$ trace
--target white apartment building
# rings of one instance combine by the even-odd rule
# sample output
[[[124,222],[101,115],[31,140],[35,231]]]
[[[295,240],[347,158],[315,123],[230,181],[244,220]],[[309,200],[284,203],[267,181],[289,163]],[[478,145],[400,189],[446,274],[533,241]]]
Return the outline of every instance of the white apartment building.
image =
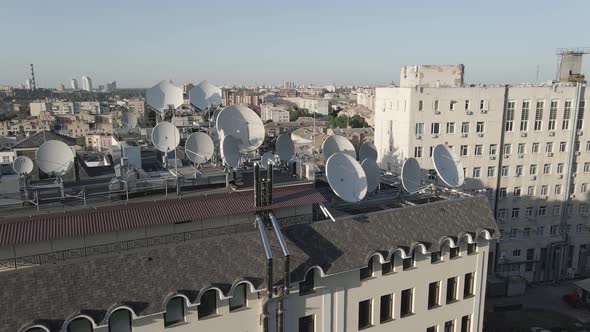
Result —
[[[92,81],[90,77],[86,76],[82,76],[82,89],[86,91],[92,91],[93,89]]]
[[[261,118],[263,122],[271,121],[276,123],[280,123],[289,122],[290,118],[290,114],[287,110],[281,109],[276,109],[270,108],[264,105],[261,109]]]
[[[382,168],[397,172],[403,160],[409,157],[416,157],[425,171],[434,169],[430,156],[435,145],[443,143],[451,147],[462,162],[466,178],[464,190],[486,189],[491,206],[495,212],[501,237],[493,251],[497,272],[508,275],[520,275],[532,281],[551,280],[590,273],[588,254],[590,247],[590,222],[588,207],[588,194],[590,183],[590,125],[584,119],[584,112],[590,95],[585,82],[552,82],[536,85],[464,85],[463,80],[463,65],[453,66],[412,66],[401,68],[400,87],[377,88],[375,106],[375,144],[379,152],[379,161]]]
[[[290,97],[282,98],[283,99],[295,103],[299,108],[303,108],[307,109],[311,113],[316,113],[324,115],[327,115],[329,111],[329,100],[317,98]]]

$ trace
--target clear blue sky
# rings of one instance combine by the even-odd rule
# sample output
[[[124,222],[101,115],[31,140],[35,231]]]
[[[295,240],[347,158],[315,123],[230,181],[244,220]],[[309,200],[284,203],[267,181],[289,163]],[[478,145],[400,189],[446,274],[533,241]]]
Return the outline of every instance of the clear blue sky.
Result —
[[[115,79],[122,87],[146,87],[166,78],[176,83],[208,80],[217,84],[240,83],[278,83],[284,80],[302,82],[348,84],[376,84],[399,80],[399,67],[404,64],[465,64],[468,82],[514,82],[535,81],[537,64],[543,80],[553,78],[556,66],[555,49],[559,47],[590,46],[590,1],[504,0],[482,1],[393,1],[339,0],[257,1],[235,0],[213,1],[155,1],[147,0],[89,1],[5,0],[0,8],[0,30],[2,34],[0,53],[0,84],[19,84],[28,77],[28,64],[34,62],[39,86],[54,87],[59,83],[69,84],[69,78],[89,75],[96,85]],[[584,67],[588,73],[590,54]]]

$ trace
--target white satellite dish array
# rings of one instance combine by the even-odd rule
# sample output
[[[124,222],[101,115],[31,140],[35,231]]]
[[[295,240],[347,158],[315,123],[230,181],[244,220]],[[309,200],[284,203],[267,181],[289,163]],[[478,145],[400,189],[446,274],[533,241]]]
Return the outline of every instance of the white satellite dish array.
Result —
[[[41,171],[53,177],[60,179],[74,166],[74,154],[69,146],[61,141],[54,140],[50,140],[43,143],[39,148],[37,152],[36,159],[37,165]]]

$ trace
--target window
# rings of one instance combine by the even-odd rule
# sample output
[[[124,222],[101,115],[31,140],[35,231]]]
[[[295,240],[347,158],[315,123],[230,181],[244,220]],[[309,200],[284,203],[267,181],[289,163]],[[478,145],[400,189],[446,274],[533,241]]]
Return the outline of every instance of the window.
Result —
[[[431,263],[437,263],[441,261],[442,261],[441,253],[440,251],[436,251],[431,253]]]
[[[526,150],[526,144],[524,143],[519,143],[517,149],[517,153],[520,155],[525,154]]]
[[[436,135],[440,134],[440,123],[432,123],[431,126],[431,134]]]
[[[503,223],[505,221],[507,213],[507,210],[505,209],[499,209],[497,214],[497,218],[498,222]]]
[[[552,131],[556,130],[556,123],[558,107],[558,100],[551,100],[550,105],[550,109],[548,126],[548,130]]]
[[[415,132],[416,135],[423,135],[424,133],[424,123],[416,123]]]
[[[535,186],[528,186],[527,191],[527,195],[530,196],[534,196],[535,194]]]
[[[562,124],[562,130],[568,130],[569,128],[569,121],[571,116],[572,104],[572,100],[566,100],[564,104],[564,112]]]
[[[444,328],[444,332],[454,332],[454,321],[452,320],[445,322]]]
[[[480,110],[484,110],[488,109],[486,107],[487,102],[486,104],[486,100],[480,100]]]
[[[510,155],[511,153],[511,144],[504,144],[503,149],[503,153],[506,155]]]
[[[457,277],[447,278],[447,286],[446,303],[448,304],[453,302],[457,300]]]
[[[505,131],[509,132],[513,131],[513,127],[515,108],[515,102],[513,101],[508,101],[506,116],[506,120],[504,128]]]
[[[132,320],[131,311],[124,309],[120,309],[113,312],[110,316],[108,322],[109,328],[109,332],[132,332]]]
[[[461,320],[461,332],[470,332],[471,330],[470,323],[470,316],[468,315],[464,316],[463,316]]]
[[[482,156],[483,154],[483,145],[479,144],[477,145],[475,145],[474,155],[477,156]]]
[[[198,318],[200,319],[212,316],[217,314],[217,295],[215,290],[208,290],[201,296],[200,303],[198,306]]]
[[[434,111],[438,111],[439,109],[439,102],[438,100],[434,100],[433,105],[433,107]]]
[[[520,208],[512,208],[511,216],[513,219],[517,219],[519,218],[519,214]]]
[[[453,122],[447,122],[446,127],[446,133],[449,134],[454,134],[455,132],[455,123]]]
[[[511,229],[510,232],[510,238],[517,238],[518,230],[516,229]]]
[[[489,166],[487,170],[487,176],[490,177],[494,177],[495,175],[495,167],[493,166]]]
[[[528,248],[526,254],[526,259],[527,261],[531,261],[534,260],[534,253],[535,249],[533,248]],[[533,266],[531,262],[527,262],[525,266],[525,271],[528,272],[532,271]]]
[[[299,320],[299,326],[298,331],[301,332],[314,332],[315,330],[314,315],[307,315],[309,316],[300,317]]]
[[[513,196],[516,197],[520,197],[521,195],[521,187],[515,187],[513,191]]]
[[[523,174],[523,165],[517,165],[515,171],[516,169],[516,176],[522,176]]]
[[[168,302],[166,306],[166,310],[164,314],[164,326],[167,327],[182,322],[184,322],[185,318],[185,303],[183,297],[175,297]]]
[[[522,109],[520,127],[520,131],[527,131],[528,129],[529,112],[529,108],[528,107]]]
[[[499,193],[500,198],[506,198],[507,196],[507,188],[505,187],[501,187]]]
[[[465,274],[464,284],[464,288],[463,297],[466,298],[474,295],[474,273],[469,273]]]
[[[469,133],[470,129],[470,123],[468,122],[463,122],[461,128],[461,133],[463,134],[465,134]]]
[[[552,236],[556,236],[558,232],[558,227],[560,226],[556,225],[552,225],[550,229],[550,235]]]
[[[559,152],[566,152],[567,148],[567,142],[560,142],[559,148]]]
[[[417,158],[423,157],[422,156],[423,148],[420,146],[416,146],[418,147],[415,147],[414,153],[414,157]]]
[[[387,295],[381,296],[380,301],[380,323],[383,323],[389,321],[393,319],[393,294],[389,294]]]
[[[429,284],[428,303],[428,309],[432,309],[440,304],[439,300],[440,294],[440,282],[436,281],[438,282],[433,282]]]
[[[358,317],[358,328],[361,329],[366,328],[372,326],[372,301],[373,300],[369,299],[364,301],[359,302]]]
[[[540,206],[538,210],[538,215],[540,216],[544,216],[546,215],[546,211],[547,207],[545,206]]]
[[[523,237],[525,238],[529,238],[531,233],[531,229],[529,227],[525,227],[523,231]]]
[[[520,249],[514,249],[512,253],[512,256],[515,257],[520,257],[521,253]]]
[[[541,188],[541,196],[546,196],[548,195],[549,187],[548,185],[542,185]]]
[[[418,110],[421,111],[423,110],[423,100],[419,100],[418,105]]]
[[[401,296],[402,296],[401,301],[401,305],[400,316],[403,317],[410,315],[413,313],[413,289],[407,289],[402,291]]]
[[[576,233],[580,233],[583,232],[583,226],[585,225],[581,224],[577,224],[576,227]]]
[[[562,190],[562,186],[559,184],[555,185],[555,187],[554,194],[557,195],[561,195]]]
[[[450,111],[452,111],[456,110],[457,101],[453,100],[450,101],[449,109],[450,107]]]
[[[502,166],[501,171],[501,176],[509,176],[509,166]]]
[[[460,249],[457,245],[457,247],[450,247],[449,250],[449,255],[451,259],[458,258],[460,253]]]
[[[563,174],[564,170],[564,164],[562,163],[558,163],[557,166],[556,173],[559,174]]]
[[[461,145],[460,148],[460,156],[467,156],[468,154],[468,145]]]
[[[473,169],[473,173],[472,177],[475,178],[480,178],[481,174],[481,168],[479,167],[474,167]]]
[[[532,175],[537,175],[537,165],[535,164],[531,164],[529,168],[529,174]]]
[[[534,213],[534,208],[532,207],[527,207],[525,210],[525,216],[528,217],[533,217]]]
[[[546,175],[551,173],[551,164],[544,164],[543,170],[543,174],[545,174]]]
[[[403,270],[407,270],[412,268],[415,266],[414,261],[413,255],[415,254],[415,250],[412,255],[412,257],[404,258],[402,262],[402,266]]]
[[[230,311],[230,312],[236,310],[246,307],[247,307],[247,288],[246,284],[242,283],[237,286],[234,290],[232,296],[229,301]],[[313,274],[313,271],[309,272]]]
[[[579,211],[578,209],[579,214],[583,216],[587,216],[588,214],[588,204],[584,203],[580,203],[579,206]]]
[[[539,226],[537,230],[537,235],[539,236],[543,236],[544,234],[544,226]]]
[[[497,145],[495,144],[490,144],[489,151],[489,155],[496,155],[497,153]]]
[[[426,330],[426,332],[437,332],[437,326],[430,326],[432,327],[428,327]]]
[[[68,324],[67,328],[67,332],[92,332],[93,330],[92,324],[90,320],[89,320],[85,318],[81,317],[73,320]],[[37,331],[34,329],[32,330],[27,330],[27,332],[32,332]]]
[[[475,243],[469,243],[467,246],[467,253],[468,255],[475,254],[477,251],[477,244]]]
[[[540,145],[539,143],[533,143],[532,146],[531,152],[534,153],[539,153],[539,149]]]
[[[586,101],[584,100],[580,100],[579,105],[578,119],[576,129],[578,130],[582,129],[583,125],[583,120],[584,116],[585,106]]]
[[[542,100],[538,100],[536,106],[534,129],[535,131],[539,131],[542,130],[542,123],[544,107],[544,101]],[[523,110],[524,108],[524,101],[523,103]]]
[[[585,162],[584,165],[584,172],[588,173],[589,171],[590,173],[590,162]]]
[[[548,142],[547,141],[546,146],[545,152],[548,153],[553,153],[553,142]]]
[[[306,273],[305,277],[303,281],[299,283],[299,295],[304,295],[315,292],[314,291],[314,279],[315,273],[314,268]]]
[[[561,213],[561,209],[560,205],[556,205],[552,207],[552,212],[553,216],[559,216]]]
[[[470,100],[465,100],[465,110],[470,110]]]
[[[368,263],[367,267],[361,268],[360,271],[360,280],[362,280],[370,278],[374,276],[373,265],[374,257],[371,257],[371,258]]]

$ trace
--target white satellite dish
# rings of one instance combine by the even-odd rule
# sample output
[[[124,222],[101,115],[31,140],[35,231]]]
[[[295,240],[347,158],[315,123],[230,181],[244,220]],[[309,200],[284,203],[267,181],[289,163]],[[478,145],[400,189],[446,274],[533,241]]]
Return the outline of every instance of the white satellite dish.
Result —
[[[447,185],[451,187],[460,187],[464,182],[464,174],[462,164],[460,160],[449,147],[443,144],[439,144],[433,149],[432,159],[435,168],[442,181]]]
[[[381,171],[376,161],[370,158],[367,158],[362,161],[361,166],[365,173],[367,180],[367,191],[372,192],[376,190],[379,186],[380,181]]]
[[[49,175],[60,177],[66,174],[71,169],[74,164],[74,155],[70,147],[66,144],[60,141],[54,140],[50,140],[43,143],[38,149],[36,158],[37,164],[40,170]]]
[[[160,151],[165,153],[169,152],[174,151],[180,142],[180,134],[176,126],[169,122],[161,122],[155,126],[151,134],[152,142],[155,148]]]
[[[275,143],[275,150],[279,157],[281,161],[287,161],[291,159],[294,154],[294,144],[291,138],[290,134],[282,134],[278,136],[278,137]]]
[[[374,144],[369,142],[364,142],[361,146],[359,150],[359,156],[358,160],[363,161],[368,158],[374,161],[377,161],[378,155],[377,149],[375,145]]]
[[[14,160],[13,165],[13,170],[19,175],[26,175],[32,172],[34,166],[33,162],[29,157],[25,156],[19,156]]]
[[[213,141],[210,136],[204,133],[200,132],[195,132],[189,136],[185,144],[185,152],[187,156],[190,160],[196,164],[201,164],[206,162],[211,159],[213,155],[215,147]]]
[[[401,180],[403,188],[408,192],[412,194],[418,192],[424,188],[422,180],[421,168],[417,159],[413,158],[409,158],[404,161],[402,166],[401,173]]]
[[[183,92],[182,89],[170,83],[169,81],[163,80],[151,88],[146,91],[146,100],[147,104],[155,110],[160,113],[164,112],[170,108],[170,104],[175,109],[181,106],[184,102]]]
[[[220,152],[223,159],[226,165],[232,168],[237,168],[240,160],[240,152],[238,142],[238,140],[232,136],[225,136],[221,139],[220,146]]]
[[[216,127],[220,137],[231,135],[238,141],[238,147],[241,152],[248,152],[256,150],[264,141],[265,131],[264,125],[260,117],[252,110],[247,107],[240,105],[231,105],[222,110],[217,117],[216,123]]]
[[[274,154],[271,152],[265,152],[261,158],[261,165],[265,168],[267,168],[269,164],[273,164],[274,165],[276,158],[275,154]]]
[[[333,135],[326,138],[323,143],[322,148],[322,152],[325,160],[328,160],[331,155],[338,152],[343,152],[351,156],[356,160],[356,152],[354,147],[350,141],[346,138],[342,136],[338,135]]]
[[[343,152],[336,152],[329,157],[326,163],[326,175],[330,186],[337,196],[338,196],[345,201],[352,203],[362,200],[365,196],[367,192],[367,179],[364,171],[360,164],[351,156]]]
[[[222,105],[222,89],[212,84],[205,80],[200,83],[189,90],[189,95],[190,103],[202,111],[204,111],[212,107],[216,107]]]

